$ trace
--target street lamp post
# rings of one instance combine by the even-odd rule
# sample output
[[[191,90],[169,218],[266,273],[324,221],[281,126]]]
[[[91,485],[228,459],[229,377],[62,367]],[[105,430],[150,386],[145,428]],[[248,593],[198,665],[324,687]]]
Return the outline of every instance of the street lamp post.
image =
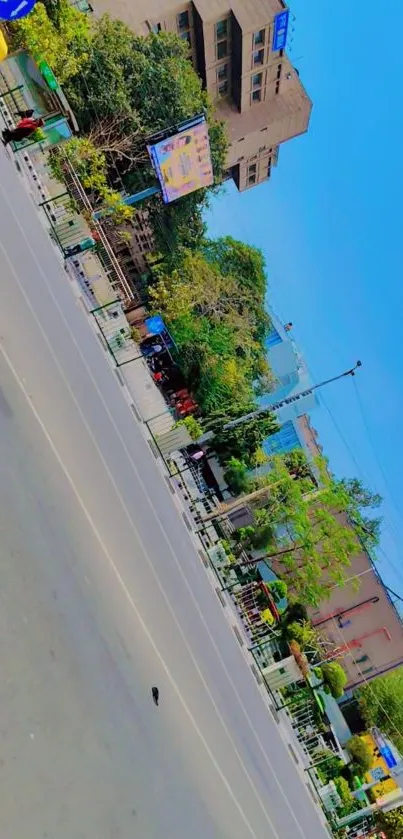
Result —
[[[357,369],[362,366],[362,362],[358,360],[354,367],[338,375],[318,383],[307,389],[277,402],[269,406],[258,409],[229,422],[224,427],[224,429],[232,428],[256,418],[266,413],[275,413],[285,406],[298,401],[303,397],[310,395],[315,391],[329,384],[349,376],[354,376]]]

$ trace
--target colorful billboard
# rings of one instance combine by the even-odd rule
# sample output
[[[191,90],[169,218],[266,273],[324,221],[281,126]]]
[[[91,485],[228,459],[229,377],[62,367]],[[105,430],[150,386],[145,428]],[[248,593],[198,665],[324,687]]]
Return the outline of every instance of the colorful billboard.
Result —
[[[203,117],[200,121],[174,135],[153,144],[148,145],[148,151],[155,171],[160,182],[164,203],[170,203],[190,193],[213,184],[213,172],[211,160],[208,127]]]

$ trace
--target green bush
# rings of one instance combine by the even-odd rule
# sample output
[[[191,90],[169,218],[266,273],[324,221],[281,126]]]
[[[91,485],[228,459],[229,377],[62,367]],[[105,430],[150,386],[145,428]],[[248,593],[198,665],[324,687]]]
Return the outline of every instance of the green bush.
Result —
[[[284,581],[280,580],[276,580],[269,583],[269,587],[272,594],[275,602],[277,603],[287,597],[288,589],[287,585]]]
[[[373,756],[369,746],[359,735],[355,735],[347,742],[347,748],[352,758],[359,767],[361,771],[366,772],[370,770],[373,764]]]
[[[224,477],[231,492],[236,495],[241,494],[248,490],[249,484],[248,470],[243,462],[234,457],[232,457],[228,462],[227,467],[224,472]]]
[[[347,683],[347,675],[341,666],[336,662],[324,662],[320,668],[325,688],[328,688],[329,693],[336,699],[340,698],[344,693],[344,689]]]
[[[334,779],[334,781],[337,792],[341,800],[341,805],[338,809],[338,813],[341,817],[347,815],[355,810],[357,803],[353,796],[348,783],[344,777],[340,776]]]
[[[184,426],[187,430],[192,440],[197,440],[203,435],[203,430],[199,422],[194,417],[190,415],[176,422],[176,427],[180,426]]]

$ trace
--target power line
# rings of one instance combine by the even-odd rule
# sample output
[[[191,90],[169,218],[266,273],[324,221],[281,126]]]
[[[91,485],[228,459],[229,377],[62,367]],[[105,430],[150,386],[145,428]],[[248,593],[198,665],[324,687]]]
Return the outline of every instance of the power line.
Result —
[[[394,506],[403,523],[403,516],[402,511],[397,502],[389,486],[389,482],[383,465],[377,453],[365,411],[360,393],[356,382],[354,382],[354,387],[361,416],[373,456],[381,474],[387,491]]]

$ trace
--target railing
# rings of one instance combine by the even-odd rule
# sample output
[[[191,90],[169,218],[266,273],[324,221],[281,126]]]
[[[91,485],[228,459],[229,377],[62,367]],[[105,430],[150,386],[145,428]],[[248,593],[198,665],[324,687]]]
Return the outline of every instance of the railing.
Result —
[[[85,191],[74,169],[67,160],[64,164],[64,175],[67,189],[81,211],[91,218],[91,229],[96,232],[98,240],[97,254],[108,277],[110,283],[117,295],[127,304],[134,301],[139,302],[138,295],[134,292],[122,270],[106,236],[100,223],[93,218],[93,208]]]
[[[95,320],[107,347],[112,356],[117,367],[119,367],[142,358],[138,345],[134,341],[131,335],[131,330],[123,311],[121,300],[116,300],[94,309],[91,313]]]

